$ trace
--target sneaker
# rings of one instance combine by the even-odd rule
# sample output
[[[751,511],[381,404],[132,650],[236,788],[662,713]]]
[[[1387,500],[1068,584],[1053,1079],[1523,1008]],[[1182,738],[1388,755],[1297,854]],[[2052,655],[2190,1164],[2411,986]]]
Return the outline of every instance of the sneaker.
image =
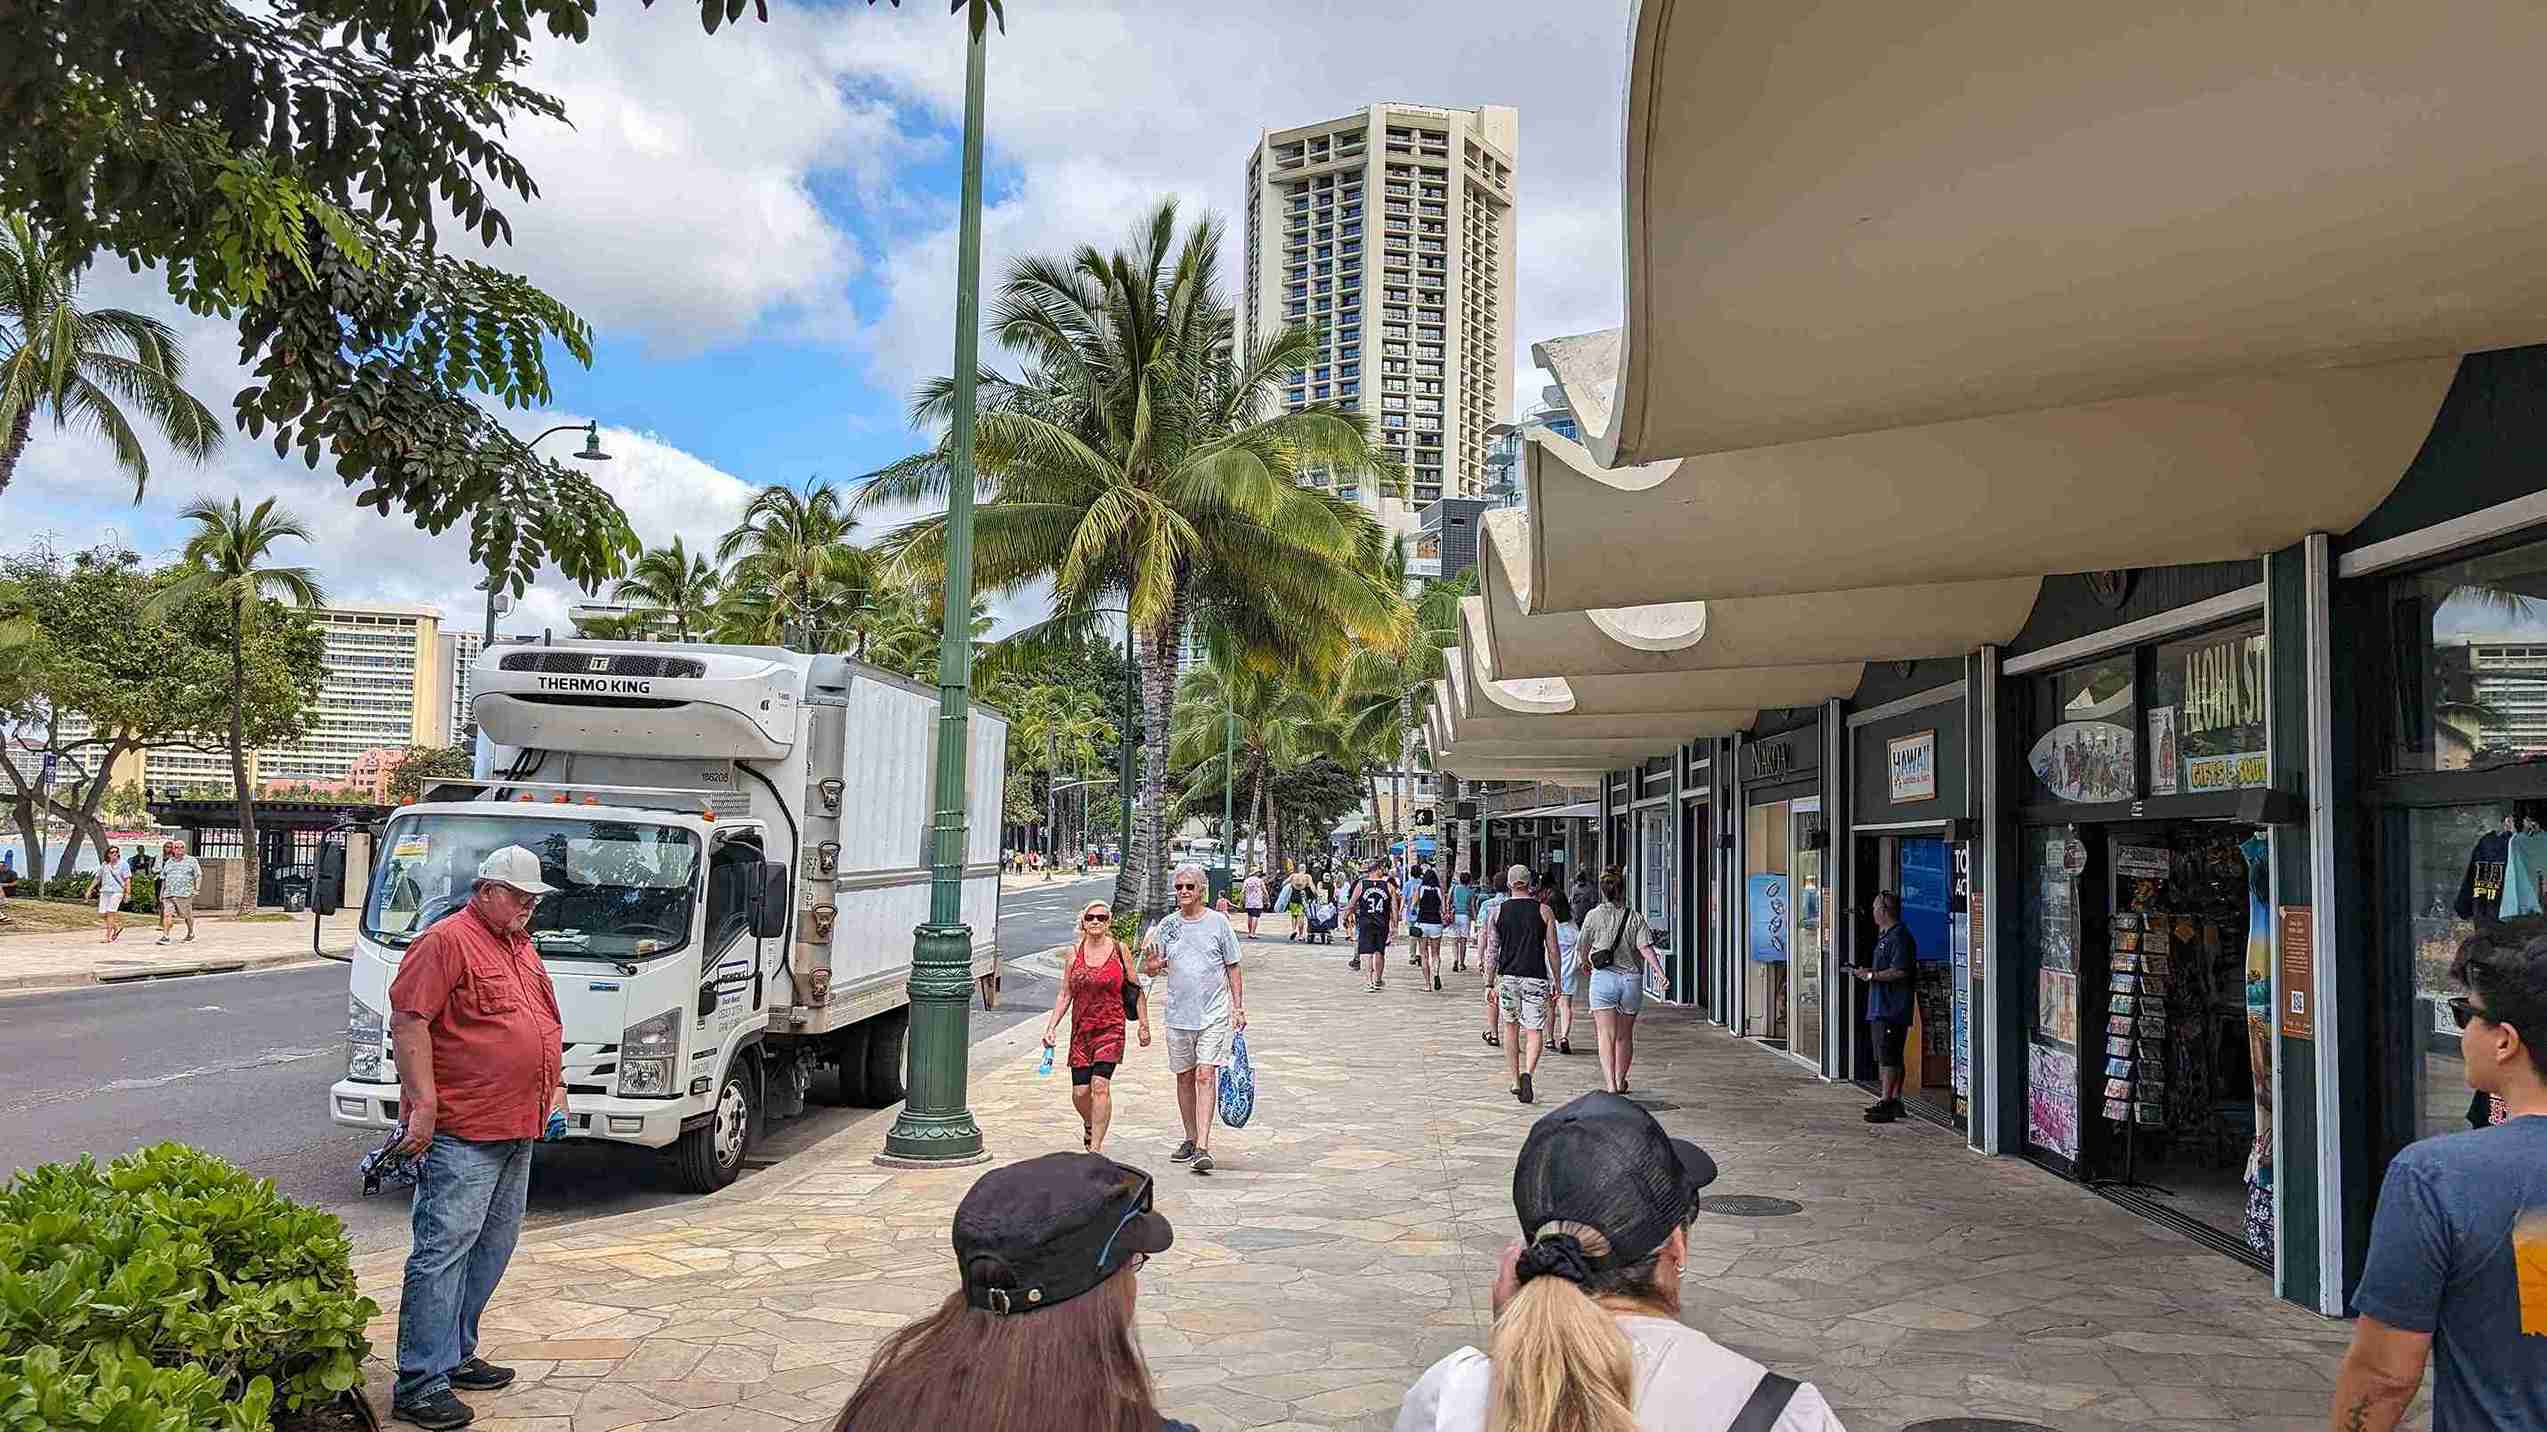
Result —
[[[1190,1163],[1191,1171],[1196,1174],[1209,1174],[1215,1166],[1211,1155],[1206,1151],[1198,1151]]]
[[[1197,1158],[1199,1150],[1191,1139],[1182,1141],[1171,1157],[1171,1162],[1181,1163]]]
[[[1863,1117],[1866,1122],[1878,1124],[1886,1124],[1897,1121],[1902,1116],[1896,1109],[1888,1104],[1880,1104],[1865,1113]]]
[[[1358,953],[1348,961],[1348,969],[1354,971],[1359,971],[1361,963],[1360,956]]]
[[[475,1419],[472,1410],[446,1389],[426,1398],[407,1403],[392,1403],[391,1419],[438,1431],[466,1427]]]
[[[1533,1086],[1533,1076],[1526,1072],[1519,1075],[1519,1086],[1516,1092],[1519,1102],[1526,1104],[1535,1103],[1535,1094]]]
[[[167,935],[162,934],[154,943],[160,946],[165,946],[171,944],[171,938]]]
[[[492,1391],[508,1386],[516,1379],[515,1369],[490,1364],[483,1359],[473,1356],[451,1372],[448,1379],[455,1389],[474,1391]]]
[[[1435,975],[1432,982],[1432,986],[1435,992],[1441,991],[1443,987],[1443,983],[1440,975]]]

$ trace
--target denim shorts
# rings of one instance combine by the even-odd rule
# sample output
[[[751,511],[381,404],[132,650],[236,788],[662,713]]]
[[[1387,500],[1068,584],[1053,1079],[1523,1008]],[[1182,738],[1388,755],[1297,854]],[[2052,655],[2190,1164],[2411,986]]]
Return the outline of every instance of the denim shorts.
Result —
[[[1620,966],[1609,968],[1594,968],[1590,983],[1590,1003],[1593,1010],[1609,1009],[1630,1017],[1639,1014],[1644,993],[1642,970],[1634,966]]]

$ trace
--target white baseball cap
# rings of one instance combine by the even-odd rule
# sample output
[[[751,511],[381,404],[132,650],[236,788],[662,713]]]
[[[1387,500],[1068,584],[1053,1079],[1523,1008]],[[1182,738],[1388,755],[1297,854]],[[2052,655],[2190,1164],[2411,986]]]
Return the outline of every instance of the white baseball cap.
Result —
[[[556,888],[540,880],[541,868],[538,857],[524,846],[512,845],[495,850],[479,865],[478,876],[479,881],[498,883],[521,892],[536,895],[554,893]]]

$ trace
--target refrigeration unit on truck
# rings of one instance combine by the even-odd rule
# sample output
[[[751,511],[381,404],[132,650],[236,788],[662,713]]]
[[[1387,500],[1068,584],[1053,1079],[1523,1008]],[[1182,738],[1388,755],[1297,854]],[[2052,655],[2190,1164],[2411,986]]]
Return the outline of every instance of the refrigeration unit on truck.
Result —
[[[441,784],[385,821],[363,893],[350,975],[347,1072],[329,1095],[335,1123],[385,1129],[398,1121],[400,1088],[387,1032],[388,991],[405,950],[436,921],[464,907],[481,860],[509,844],[535,851],[551,893],[538,903],[528,933],[552,980],[562,1018],[570,1136],[669,1150],[689,1187],[706,1192],[732,1182],[765,1118],[800,1114],[808,1097],[879,1106],[902,1098],[912,931],[928,918],[937,693],[841,655],[804,655],[776,648],[564,641],[489,647],[478,660],[472,708],[479,732],[474,779]],[[1006,718],[976,705],[968,722],[968,806],[962,913],[973,934],[976,976],[995,969]],[[503,998],[492,980],[455,998]]]

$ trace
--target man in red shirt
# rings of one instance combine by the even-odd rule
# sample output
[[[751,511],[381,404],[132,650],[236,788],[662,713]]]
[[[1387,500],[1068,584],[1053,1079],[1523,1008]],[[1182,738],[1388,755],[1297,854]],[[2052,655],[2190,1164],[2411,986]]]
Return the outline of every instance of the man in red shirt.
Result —
[[[401,1086],[405,1152],[424,1156],[411,1210],[412,1242],[402,1290],[392,1417],[434,1430],[467,1426],[473,1415],[452,1389],[491,1390],[509,1385],[515,1373],[476,1357],[479,1317],[509,1262],[524,1214],[532,1144],[567,1107],[561,1072],[562,1026],[551,981],[525,931],[538,900],[555,889],[542,880],[538,856],[522,846],[507,846],[484,859],[467,906],[434,924],[408,949],[390,988],[391,1038]]]

